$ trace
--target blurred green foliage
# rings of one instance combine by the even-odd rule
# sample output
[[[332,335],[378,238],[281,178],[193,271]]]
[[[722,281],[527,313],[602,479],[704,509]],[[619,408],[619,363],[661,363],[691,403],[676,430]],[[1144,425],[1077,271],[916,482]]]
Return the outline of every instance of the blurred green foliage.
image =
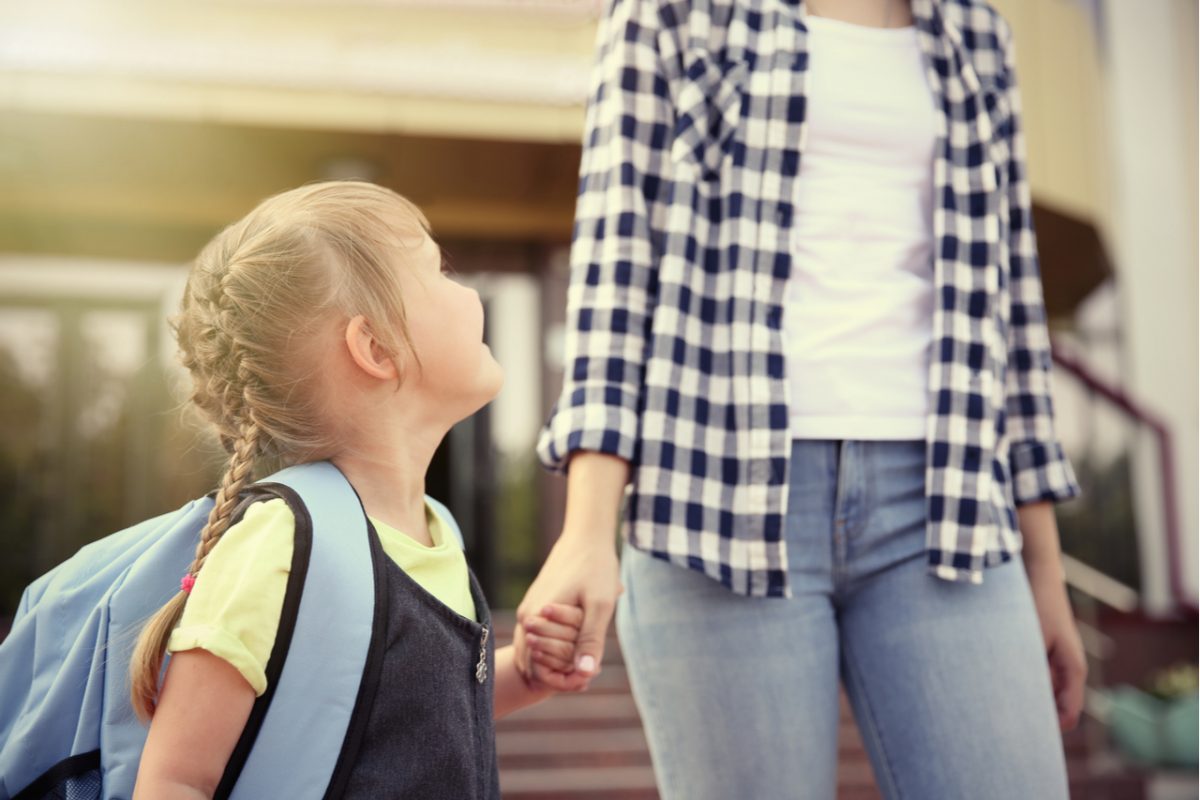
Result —
[[[1056,507],[1056,511],[1063,551],[1135,590],[1140,590],[1141,583],[1136,521],[1133,502],[1131,464],[1129,454],[1125,453],[1103,464],[1087,457],[1074,459],[1073,466],[1083,491],[1082,497]]]

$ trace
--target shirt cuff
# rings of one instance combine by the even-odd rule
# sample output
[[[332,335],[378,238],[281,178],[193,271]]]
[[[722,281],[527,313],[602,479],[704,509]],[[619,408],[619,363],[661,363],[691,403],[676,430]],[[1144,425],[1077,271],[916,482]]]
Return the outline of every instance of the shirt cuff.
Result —
[[[1009,456],[1015,504],[1019,506],[1042,501],[1061,502],[1078,496],[1081,491],[1070,463],[1067,459],[1059,442],[1033,442],[1014,443],[1010,448]]]
[[[619,457],[630,463],[634,463],[639,425],[635,399],[622,394],[622,403],[586,403],[556,408],[540,435],[537,447],[538,456],[545,467],[553,472],[566,473],[569,457],[578,450],[604,453]],[[565,395],[561,402],[571,399]]]
[[[176,653],[194,649],[202,649],[227,662],[243,676],[253,689],[257,697],[262,695],[268,687],[264,667],[257,663],[247,647],[237,638],[227,631],[206,626],[177,627],[172,633],[167,644],[167,653]]]

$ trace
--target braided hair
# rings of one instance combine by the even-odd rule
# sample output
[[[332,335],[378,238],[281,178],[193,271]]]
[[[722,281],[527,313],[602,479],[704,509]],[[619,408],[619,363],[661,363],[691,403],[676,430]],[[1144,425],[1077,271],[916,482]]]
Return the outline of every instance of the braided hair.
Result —
[[[358,314],[366,316],[378,341],[397,359],[409,346],[396,270],[402,267],[404,238],[428,232],[428,223],[413,204],[388,189],[356,180],[312,184],[267,199],[240,221],[220,232],[193,262],[179,313],[172,321],[184,365],[193,379],[192,403],[213,426],[229,458],[186,576],[194,579],[201,574],[206,558],[232,523],[232,515],[260,457],[269,456],[281,463],[298,463],[329,457],[337,448],[337,428],[329,421],[317,370],[311,368],[324,332]],[[146,722],[154,713],[168,639],[182,616],[188,595],[182,588],[143,626],[130,665],[131,699],[135,712]]]

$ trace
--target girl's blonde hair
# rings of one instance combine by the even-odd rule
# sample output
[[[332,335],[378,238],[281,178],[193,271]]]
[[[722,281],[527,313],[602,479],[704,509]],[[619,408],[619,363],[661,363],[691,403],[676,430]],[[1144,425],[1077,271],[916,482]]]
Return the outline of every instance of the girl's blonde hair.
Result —
[[[341,181],[307,185],[266,199],[243,219],[222,231],[203,249],[191,268],[179,315],[173,320],[183,362],[193,377],[193,402],[213,426],[230,457],[187,575],[194,577],[228,525],[257,458],[268,455],[282,463],[295,463],[329,457],[337,437],[325,417],[324,396],[315,384],[311,345],[331,322],[363,314],[373,335],[395,360],[409,345],[395,259],[402,242],[426,234],[429,225],[417,207],[393,191],[365,182]],[[130,666],[132,705],[140,718],[148,721],[154,712],[167,642],[183,611],[187,595],[182,589],[144,625]]]

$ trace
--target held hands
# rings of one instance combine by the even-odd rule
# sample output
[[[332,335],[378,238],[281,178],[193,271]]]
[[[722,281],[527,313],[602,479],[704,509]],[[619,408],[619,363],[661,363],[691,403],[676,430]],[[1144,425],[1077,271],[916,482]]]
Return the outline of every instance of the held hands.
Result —
[[[534,688],[568,692],[574,685],[575,660],[579,630],[584,616],[582,608],[561,604],[553,603],[545,606],[538,614],[525,617],[521,623],[524,641],[526,668],[518,667],[526,681]]]
[[[515,644],[496,648],[493,718],[498,720],[518,710],[545,699],[552,693],[571,690],[573,686],[570,665],[574,662],[583,614],[582,609],[564,604],[549,603],[524,619],[526,628],[537,633],[532,634],[533,645],[522,643],[525,649],[519,653]],[[518,625],[517,632],[521,635],[522,628]],[[525,659],[524,665],[518,663],[519,659]]]
[[[614,544],[620,501],[630,474],[629,464],[621,458],[601,453],[581,451],[573,455],[569,464],[566,510],[562,532],[517,610],[517,626],[514,637],[515,665],[530,686],[541,684],[558,691],[583,691],[598,673],[603,657],[606,634],[622,587],[619,578],[619,564]],[[575,647],[569,658],[564,650],[549,652],[535,615],[549,604],[563,604],[582,614]],[[563,669],[534,671],[534,645]]]
[[[516,666],[529,684],[536,685],[542,677],[533,670],[533,651],[527,638],[531,632],[537,641],[540,634],[535,628],[534,615],[549,603],[564,603],[583,612],[573,660],[574,673],[552,672],[554,682],[545,686],[558,691],[584,691],[599,672],[604,656],[605,635],[622,588],[616,547],[617,515],[630,471],[628,461],[605,453],[581,451],[572,456],[566,483],[566,512],[563,519],[563,529],[517,610],[517,627],[512,642]],[[566,667],[566,658],[560,658],[561,666]]]
[[[517,610],[518,625],[514,637],[517,668],[532,685],[541,684],[556,691],[583,691],[597,674],[603,659],[606,633],[614,611],[617,597],[623,591],[619,579],[619,564],[613,545],[601,539],[596,543],[564,533],[551,551],[540,573]],[[551,603],[556,609],[569,608],[578,626],[578,636],[573,650],[569,652],[559,646],[554,653],[546,645],[542,620],[534,612]],[[535,664],[550,664],[537,671],[533,669]],[[540,659],[533,657],[539,650]],[[561,622],[556,613],[554,621]]]

